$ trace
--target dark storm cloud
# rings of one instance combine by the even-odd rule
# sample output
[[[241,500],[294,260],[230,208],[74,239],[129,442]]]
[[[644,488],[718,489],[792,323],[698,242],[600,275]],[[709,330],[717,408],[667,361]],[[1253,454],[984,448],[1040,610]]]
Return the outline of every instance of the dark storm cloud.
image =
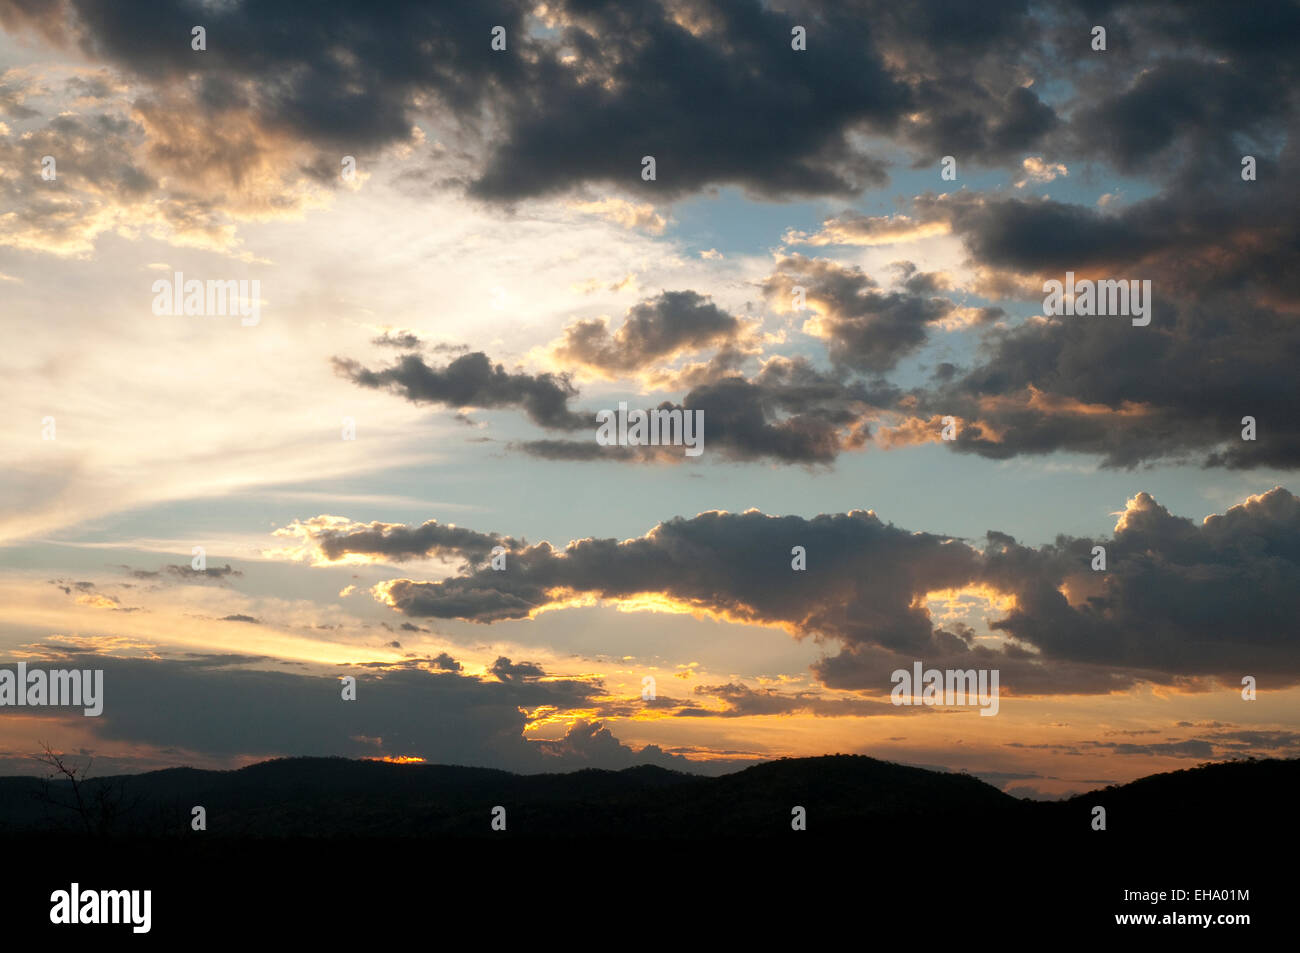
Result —
[[[389,755],[420,756],[431,762],[503,768],[516,771],[571,770],[586,767],[619,768],[646,762],[688,768],[687,759],[667,755],[654,745],[639,751],[621,744],[599,723],[579,722],[564,740],[537,744],[524,739],[527,718],[519,709],[547,705],[563,711],[584,707],[603,692],[599,684],[568,679],[483,681],[457,674],[459,663],[445,655],[436,670],[397,668],[380,671],[344,670],[357,678],[357,702],[343,702],[338,677],[294,674],[233,667],[253,659],[239,656],[197,656],[181,660],[121,658],[60,653],[59,664],[104,670],[105,702],[101,717],[77,720],[103,740],[166,748],[220,758],[312,755],[358,757]]]
[[[664,522],[639,539],[578,539],[559,551],[546,542],[516,550],[506,572],[482,570],[437,581],[391,580],[377,587],[378,598],[410,617],[454,618],[484,623],[529,617],[539,609],[560,607],[576,594],[617,601],[650,594],[733,621],[782,627],[798,637],[814,636],[840,642],[841,651],[818,662],[813,669],[828,687],[888,691],[890,672],[919,660],[938,668],[998,668],[1004,688],[1018,694],[1108,693],[1145,681],[1194,688],[1203,677],[1238,685],[1243,674],[1269,671],[1280,687],[1300,681],[1300,662],[1290,622],[1300,611],[1300,499],[1280,487],[1199,523],[1173,516],[1144,493],[1131,499],[1110,539],[1061,538],[1043,547],[1025,547],[993,530],[983,551],[957,539],[904,531],[865,511],[805,518],[711,512]],[[928,592],[964,590],[1012,597],[989,625],[1012,639],[998,650],[983,646],[965,626],[938,627],[923,604]],[[753,705],[793,703],[740,691],[736,699]],[[806,547],[808,570],[792,571],[791,548]],[[1096,544],[1107,548],[1106,572],[1091,569]]]
[[[824,55],[812,56],[790,50],[793,16],[744,0],[734,3],[683,3],[676,21],[665,5],[576,2],[555,5],[562,22],[560,44],[578,53],[578,68],[562,68],[547,60],[539,64],[529,110],[515,112],[505,140],[497,145],[472,191],[481,196],[509,200],[567,188],[578,182],[608,182],[665,196],[694,190],[714,182],[731,182],[766,195],[846,194],[885,180],[881,163],[852,149],[846,134],[860,125],[888,129],[909,102],[908,88],[887,74],[867,20],[827,6],[809,26]],[[640,182],[640,157],[656,156],[658,180],[651,184]]]
[[[398,1],[380,6],[331,3],[305,8],[291,0],[201,6],[179,0],[146,4],[7,0],[0,7],[0,22],[72,45],[159,91],[181,89],[199,113],[247,111],[265,128],[288,133],[329,155],[363,154],[406,139],[414,123],[429,112],[447,114],[465,132],[493,127],[470,191],[487,199],[507,201],[568,189],[580,183],[607,183],[669,196],[727,182],[767,196],[850,194],[885,181],[884,164],[853,141],[855,132],[900,136],[932,160],[948,152],[994,161],[1032,147],[1059,119],[1023,81],[1042,27],[1022,3],[966,12],[936,0],[910,5],[905,14],[886,3],[763,4],[753,0],[623,4],[578,0],[548,4],[549,33],[536,28],[529,3],[494,0],[473,5]],[[207,50],[199,55],[190,49],[190,28],[200,20],[207,30]],[[640,181],[640,156],[657,156],[658,182]],[[807,52],[791,50],[791,31],[797,24],[807,29]],[[508,52],[490,50],[491,29],[506,27]]]
[[[1148,222],[1141,211],[1152,206],[1140,202],[1117,215],[1093,208],[1040,199],[1033,200],[969,194],[939,196],[928,195],[917,199],[918,212],[927,217],[945,214],[956,234],[963,239],[978,262],[1032,273],[1075,269],[1080,271],[1122,263],[1138,263],[1144,250],[1164,243],[1156,215]]]
[[[985,578],[1015,595],[1016,607],[993,626],[1040,650],[1046,657],[1194,675],[1219,673],[1239,684],[1241,676],[1267,670],[1291,684],[1300,674],[1300,662],[1291,621],[1300,610],[1300,499],[1280,487],[1197,523],[1171,514],[1144,492],[1131,499],[1112,539],[1096,541],[1107,548],[1107,571],[1090,571],[1092,539],[1058,539],[1056,544],[1032,550],[999,539],[986,554]]]
[[[251,106],[268,126],[288,130],[319,145],[346,152],[382,145],[406,136],[412,124],[413,98],[422,93],[433,94],[451,109],[471,113],[500,86],[512,89],[526,84],[527,40],[521,24],[526,4],[488,0],[476,4],[396,2],[380,6],[333,3],[306,8],[292,0],[234,4],[198,4],[187,1],[101,4],[90,0],[42,3],[34,14],[56,24],[61,18],[79,45],[92,56],[106,60],[156,86],[181,82],[198,72],[198,104],[210,107]],[[487,45],[493,25],[505,25],[515,44],[516,56],[494,56]],[[191,49],[191,28],[200,22],[207,31],[207,50],[200,54]]]
[[[1058,658],[1048,658],[1027,650],[1012,642],[999,649],[955,641],[952,633],[936,628],[931,645],[922,652],[903,653],[864,643],[845,644],[835,655],[826,655],[811,666],[811,671],[828,688],[886,693],[894,686],[890,676],[897,670],[911,671],[915,661],[922,661],[926,669],[967,671],[973,669],[998,670],[1000,693],[1013,695],[1102,694],[1127,691],[1145,682],[1168,685],[1178,682],[1175,676],[1155,668],[1123,668],[1102,662],[1084,663]]]
[[[885,162],[862,144],[861,134],[911,149],[916,166],[934,165],[944,154],[982,165],[1017,165],[1028,152],[1099,159],[1119,168],[1167,177],[1171,170],[1223,166],[1245,141],[1264,142],[1296,112],[1294,47],[1300,16],[1292,2],[1260,0],[1247,17],[1216,3],[1013,2],[981,6],[926,0],[900,5],[881,0],[603,2],[570,0],[548,4],[542,17],[524,0],[487,0],[472,5],[401,0],[379,5],[327,3],[306,8],[292,0],[202,5],[182,0],[104,4],[88,0],[0,0],[0,21],[8,30],[33,31],[122,71],[154,95],[179,96],[202,121],[239,111],[269,133],[289,136],[317,150],[300,169],[322,183],[336,180],[339,154],[366,155],[407,140],[416,121],[434,118],[469,140],[476,167],[467,175],[443,171],[443,180],[463,179],[477,197],[505,202],[601,183],[667,198],[725,182],[768,197],[847,195],[885,182]],[[1090,27],[1099,20],[1108,25],[1108,51],[1090,50]],[[220,147],[230,164],[256,145],[257,137]],[[209,34],[205,53],[190,49],[190,28],[200,20]],[[641,181],[640,158],[656,156],[658,181]],[[508,51],[490,49],[491,29],[506,27]],[[790,49],[795,25],[807,28],[807,51]]]
[[[947,221],[978,264],[1017,271],[1032,276],[1062,277],[1064,271],[1091,272],[1121,269],[1156,271],[1149,278],[1166,277],[1166,292],[1183,296],[1214,291],[1257,291],[1262,287],[1279,287],[1293,295],[1300,290],[1300,280],[1277,265],[1290,260],[1298,200],[1293,190],[1281,187],[1276,178],[1300,153],[1292,128],[1286,145],[1276,158],[1261,158],[1257,182],[1242,181],[1238,164],[1221,182],[1198,185],[1181,180],[1155,196],[1114,209],[1075,205],[1045,198],[1034,200],[968,193],[918,196],[914,204],[918,217]]]
[[[1079,154],[1102,158],[1123,172],[1139,172],[1165,178],[1174,174],[1210,177],[1233,168],[1244,151],[1236,144],[1268,142],[1279,124],[1296,115],[1297,101],[1295,41],[1300,32],[1300,7],[1288,0],[1269,0],[1251,5],[1248,16],[1229,5],[1197,0],[1192,2],[1116,3],[1096,20],[1108,23],[1110,35],[1132,68],[1089,69],[1075,57],[1073,77],[1078,105],[1062,145]],[[1064,23],[1055,41],[1068,43]]]
[[[720,309],[707,298],[693,291],[666,291],[629,309],[623,324],[611,335],[606,321],[598,319],[577,321],[567,326],[561,339],[552,348],[559,361],[579,365],[612,375],[629,372],[652,366],[681,352],[693,352],[732,340],[742,330],[739,320]]]
[[[1056,202],[974,197],[921,198],[924,214],[945,214],[978,265],[1023,274],[1034,284],[1073,271],[1079,276],[1151,281],[1150,326],[1134,327],[1122,317],[1057,317],[988,333],[982,358],[969,368],[955,369],[934,387],[915,392],[913,408],[923,416],[948,414],[990,426],[961,428],[951,448],[998,459],[1063,450],[1099,455],[1105,466],[1131,467],[1147,461],[1193,459],[1210,466],[1294,468],[1300,464],[1300,422],[1283,411],[1294,395],[1293,355],[1300,354],[1300,268],[1300,202],[1294,189],[1281,187],[1276,176],[1300,154],[1292,137],[1279,162],[1260,161],[1260,181],[1244,183],[1235,169],[1220,183],[1197,187],[1190,181],[1114,212]],[[1241,436],[1244,415],[1257,419],[1257,440],[1245,441]]]
[[[850,641],[873,641],[900,648],[925,646],[931,641],[928,614],[912,604],[918,591],[960,585],[977,573],[978,553],[964,544],[929,534],[913,534],[881,522],[874,514],[861,511],[806,520],[799,517],[772,517],[753,511],[741,514],[713,512],[662,522],[645,536],[631,540],[583,539],[557,550],[545,542],[514,552],[507,572],[485,571],[429,583],[398,579],[384,584],[388,602],[409,616],[451,617],[483,622],[527,616],[533,607],[551,604],[551,593],[570,590],[605,598],[626,598],[641,594],[657,594],[740,621],[782,625],[805,634],[817,633]],[[808,548],[811,570],[803,574],[791,571],[791,548],[798,545]]]
[[[850,141],[855,131],[894,137],[915,148],[921,165],[953,152],[986,163],[1019,156],[1058,126],[1058,116],[1027,84],[1031,66],[1051,61],[1039,56],[1041,23],[1023,2],[969,9],[942,2],[912,3],[903,8],[884,2],[685,2],[629,5],[583,1],[558,5],[565,44],[577,54],[586,82],[560,70],[546,76],[554,85],[538,96],[535,111],[521,116],[475,186],[480,195],[509,198],[542,193],[582,180],[641,187],[628,168],[626,156],[656,155],[659,178],[648,191],[669,195],[727,181],[768,196],[847,194],[884,181],[883,163]],[[790,50],[791,29],[797,24],[807,28],[808,52]],[[604,136],[593,145],[590,129],[600,128]]]
[[[578,394],[565,375],[508,373],[501,364],[493,365],[483,352],[472,352],[457,358],[444,367],[429,367],[419,355],[408,354],[401,357],[396,365],[374,372],[353,359],[335,358],[334,365],[338,374],[363,387],[389,390],[417,404],[434,403],[455,409],[473,407],[492,409],[510,407],[521,408],[535,424],[549,428],[571,430],[594,426],[594,417],[571,412],[566,403]]]

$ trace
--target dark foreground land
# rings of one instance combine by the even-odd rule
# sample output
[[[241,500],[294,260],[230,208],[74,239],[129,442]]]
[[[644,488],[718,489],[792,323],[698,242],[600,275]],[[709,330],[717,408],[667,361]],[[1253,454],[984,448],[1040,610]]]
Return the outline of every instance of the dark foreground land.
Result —
[[[179,769],[83,782],[79,790],[34,778],[0,778],[0,846],[11,887],[0,898],[6,931],[20,926],[146,943],[193,934],[280,937],[361,932],[381,936],[389,925],[475,920],[474,931],[557,930],[565,921],[597,932],[587,940],[616,942],[619,930],[636,946],[669,939],[694,922],[754,938],[770,930],[850,930],[861,939],[1045,940],[1044,927],[1062,936],[1105,930],[1169,936],[1176,943],[1255,937],[1284,917],[1292,888],[1299,760],[1231,762],[1160,775],[1057,802],[1020,801],[969,775],[932,772],[855,755],[768,762],[721,778],[702,778],[654,768],[523,776],[483,769],[310,758],[278,760],[227,773]],[[85,888],[153,890],[153,927],[148,936],[134,936],[126,926],[49,926],[50,893],[75,881]],[[1251,926],[1115,926],[1116,913],[1250,913]],[[1169,892],[1157,903],[1125,900],[1125,890]],[[1248,898],[1195,898],[1195,891],[1249,891]],[[192,807],[206,808],[207,831],[191,830]],[[807,830],[791,829],[794,807],[806,809]],[[493,807],[505,807],[506,830],[492,829]],[[1106,830],[1092,829],[1095,806],[1106,808]]]

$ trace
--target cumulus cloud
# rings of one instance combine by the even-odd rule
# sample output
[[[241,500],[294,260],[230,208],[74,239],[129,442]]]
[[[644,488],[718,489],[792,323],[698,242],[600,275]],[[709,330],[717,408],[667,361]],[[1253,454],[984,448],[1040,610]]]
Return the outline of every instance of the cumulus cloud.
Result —
[[[569,728],[561,740],[532,742],[543,756],[554,760],[556,767],[563,770],[571,770],[578,767],[600,768],[606,770],[619,770],[641,764],[649,764],[680,771],[690,771],[698,765],[682,755],[669,753],[654,743],[637,750],[619,741],[610,729],[600,723],[578,719]],[[716,771],[719,765],[709,765]]]
[[[1110,540],[1059,539],[1055,544],[1030,550],[1005,539],[995,539],[986,556],[985,578],[1015,594],[1015,609],[993,626],[1051,657],[1193,675],[1218,674],[1239,685],[1241,674],[1252,668],[1276,672],[1289,684],[1297,678],[1297,655],[1287,619],[1300,608],[1300,500],[1285,489],[1277,488],[1207,518],[1200,524],[1172,515],[1145,492],[1130,499]],[[1107,572],[1093,574],[1088,565],[1093,544],[1107,548]]]
[[[1113,210],[1059,202],[973,196],[923,197],[917,202],[945,215],[984,274],[1017,275],[1039,283],[1075,272],[1078,277],[1151,281],[1150,326],[1133,328],[1125,318],[1058,316],[991,330],[980,358],[944,382],[912,392],[909,403],[918,416],[947,415],[988,423],[985,433],[962,431],[949,447],[997,459],[1062,450],[1096,455],[1106,467],[1131,467],[1157,460],[1193,460],[1209,466],[1292,468],[1300,464],[1300,428],[1291,416],[1274,411],[1286,403],[1292,374],[1282,355],[1300,351],[1300,286],[1292,260],[1299,206],[1293,194],[1243,183],[1236,173],[1216,185],[1184,181],[1157,196]],[[1242,417],[1250,415],[1261,424],[1255,441],[1242,440]]]
[[[347,153],[365,158],[418,144],[417,123],[430,121],[464,143],[468,172],[443,167],[432,179],[457,181],[478,197],[501,204],[566,191],[593,213],[657,232],[664,222],[646,203],[723,184],[774,197],[851,195],[885,182],[887,165],[874,143],[905,147],[919,167],[952,152],[977,165],[1009,165],[1030,182],[1066,174],[1062,157],[1076,155],[1159,177],[1194,172],[1201,180],[1240,153],[1237,141],[1264,141],[1296,116],[1295,67],[1281,39],[1298,28],[1294,7],[1273,2],[1255,15],[1266,28],[1244,29],[1230,12],[1172,3],[1111,5],[1110,36],[1126,53],[1101,71],[1078,53],[1077,0],[1046,0],[1028,16],[1022,7],[961,12],[941,0],[924,0],[905,11],[881,2],[716,3],[698,0],[619,5],[560,0],[538,15],[524,0],[490,0],[469,10],[405,0],[378,9],[331,2],[308,17],[284,4],[219,4],[203,9],[212,42],[198,71],[188,41],[194,15],[186,0],[141,5],[62,0],[34,3],[4,0],[0,19],[6,29],[80,52],[97,64],[64,91],[96,104],[114,90],[131,110],[139,141],[125,153],[102,149],[97,165],[139,155],[137,179],[183,179],[154,213],[191,221],[190,238],[230,244],[229,223],[206,218],[212,202],[248,204],[239,214],[273,215],[320,200],[310,187],[339,188],[338,157]],[[866,243],[942,228],[942,222],[847,213],[808,241]],[[0,114],[34,117],[30,77],[10,70],[0,86]],[[492,26],[505,27],[511,56],[482,56]],[[1047,80],[1071,92],[1078,108],[1062,109],[1059,96],[1038,95]],[[649,151],[657,159],[658,179],[643,182],[638,160]],[[791,29],[805,26],[811,46],[806,54],[790,49]],[[636,199],[588,195],[593,185],[639,194]],[[94,229],[95,208],[66,211]],[[227,132],[219,138],[195,134],[218,123]]]
[[[1300,679],[1300,665],[1287,622],[1300,607],[1300,499],[1280,487],[1196,524],[1170,514],[1145,493],[1131,498],[1110,539],[1062,538],[1042,547],[1026,547],[993,530],[981,550],[960,539],[896,528],[867,510],[805,518],[713,512],[662,522],[641,538],[575,540],[560,550],[547,543],[515,546],[506,573],[482,568],[438,581],[391,579],[374,587],[375,597],[409,617],[451,618],[483,623],[522,618],[592,600],[675,609],[736,622],[780,627],[795,636],[836,641],[842,650],[815,665],[816,674],[830,687],[878,691],[888,686],[888,673],[915,658],[944,667],[998,667],[1005,687],[1020,693],[1115,692],[1142,681],[1195,686],[1197,678],[1239,681],[1241,672],[1259,668],[1290,685]],[[976,641],[968,629],[937,624],[925,604],[928,596],[945,591],[983,593],[999,611],[989,627],[1007,638],[997,649]],[[818,709],[818,705],[724,688],[715,693],[726,701]],[[805,546],[810,569],[793,573],[789,562],[793,546]],[[533,673],[500,659],[501,678],[526,680]],[[1094,545],[1107,547],[1107,573],[1091,570]]]
[[[803,331],[825,340],[830,358],[838,366],[864,372],[880,372],[892,369],[901,358],[919,349],[928,340],[928,328],[948,318],[958,306],[951,300],[933,293],[942,286],[934,274],[919,273],[911,263],[904,264],[902,289],[887,292],[859,267],[796,255],[778,260],[774,273],[762,283],[764,293],[780,313],[797,313],[796,288],[803,289],[802,299],[813,316],[804,322]]]
[[[606,318],[582,320],[567,325],[561,338],[551,346],[553,358],[563,366],[578,366],[588,372],[607,377],[615,377],[668,361],[679,355],[734,342],[744,329],[743,322],[719,308],[706,297],[693,291],[673,291],[641,302],[629,309],[622,324],[611,334]]]
[[[506,202],[601,183],[649,192],[636,163],[647,151],[658,153],[657,196],[669,196],[725,182],[768,196],[850,194],[885,180],[884,161],[861,148],[855,132],[895,135],[931,154],[939,143],[963,142],[965,154],[993,159],[1029,148],[1058,122],[1053,109],[1022,84],[1027,58],[1045,36],[1037,18],[985,10],[974,18],[929,1],[908,17],[883,6],[869,13],[834,3],[800,4],[798,9],[759,4],[649,3],[636,6],[563,2],[546,5],[544,32],[533,29],[531,3],[497,0],[464,9],[398,1],[381,11],[337,3],[306,19],[282,5],[220,5],[204,9],[205,27],[214,38],[197,73],[188,41],[193,12],[183,0],[151,5],[52,2],[35,6],[9,1],[0,10],[6,29],[35,32],[50,42],[80,49],[154,92],[187,103],[196,121],[238,117],[242,126],[299,143],[309,154],[299,164],[316,169],[312,156],[367,155],[406,141],[416,120],[433,112],[459,130],[483,138],[469,188],[479,197]],[[512,56],[480,55],[494,25],[505,26]],[[809,28],[816,55],[795,55],[788,40],[796,23]],[[480,116],[495,115],[495,135],[482,135]],[[246,142],[216,147],[232,158]],[[644,131],[657,130],[654,150],[646,149]]]

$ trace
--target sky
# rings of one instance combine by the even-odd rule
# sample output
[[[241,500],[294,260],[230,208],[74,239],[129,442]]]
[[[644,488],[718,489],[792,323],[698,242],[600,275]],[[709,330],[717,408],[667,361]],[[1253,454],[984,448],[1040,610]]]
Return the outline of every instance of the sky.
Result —
[[[532,772],[645,764],[718,775],[766,759],[844,752],[975,774],[1016,795],[1051,798],[1212,760],[1300,754],[1300,514],[1294,368],[1300,351],[1297,193],[1285,170],[1297,154],[1296,3],[1028,2],[962,9],[922,2],[389,3],[0,1],[0,597],[0,664],[104,670],[105,710],[0,707],[0,774],[31,774],[42,742],[113,774],[185,764],[223,769],[293,754],[424,760]],[[701,414],[703,449],[602,443],[596,415],[621,406]],[[999,673],[998,714],[969,705],[897,705],[893,672],[926,669]],[[1065,278],[1149,282],[1149,324],[1125,314],[1056,314],[1044,292]],[[169,314],[174,282],[243,283]]]

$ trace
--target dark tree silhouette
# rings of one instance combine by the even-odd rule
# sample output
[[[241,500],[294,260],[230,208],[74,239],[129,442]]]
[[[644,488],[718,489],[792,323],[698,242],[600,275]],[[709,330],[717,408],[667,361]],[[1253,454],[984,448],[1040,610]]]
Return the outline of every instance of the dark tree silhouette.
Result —
[[[77,814],[87,834],[104,835],[112,833],[120,820],[130,813],[138,804],[138,798],[127,801],[124,778],[88,781],[93,757],[80,767],[69,765],[62,754],[55,751],[48,743],[41,741],[42,755],[32,758],[48,768],[49,772],[36,796],[43,804],[73,811]],[[53,786],[64,779],[71,788],[72,804],[57,797]]]

